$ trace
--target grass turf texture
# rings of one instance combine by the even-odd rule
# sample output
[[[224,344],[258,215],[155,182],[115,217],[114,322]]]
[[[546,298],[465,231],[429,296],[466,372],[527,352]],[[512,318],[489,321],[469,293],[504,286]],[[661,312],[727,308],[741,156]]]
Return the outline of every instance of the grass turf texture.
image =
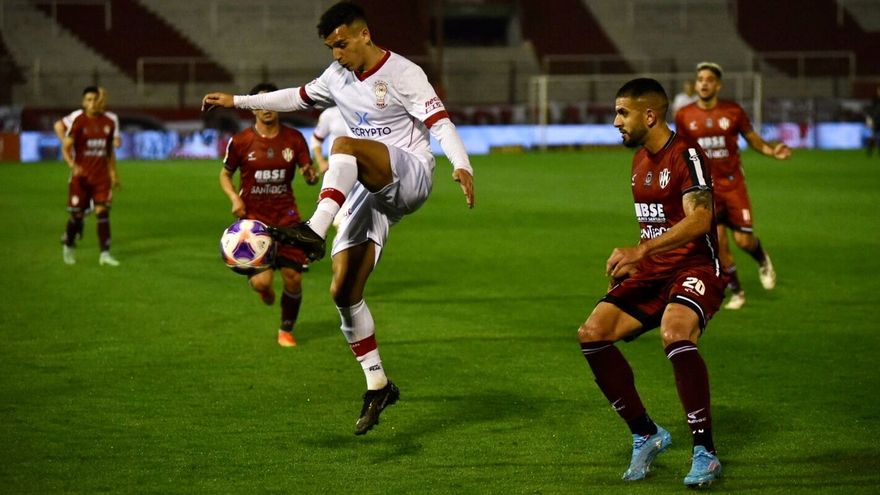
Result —
[[[638,236],[629,190],[629,152],[620,150],[476,157],[477,208],[469,211],[444,159],[438,165],[433,197],[420,211],[396,226],[367,292],[386,369],[402,390],[402,401],[382,414],[382,423],[364,438],[352,434],[364,386],[362,374],[339,332],[337,315],[328,296],[329,262],[320,262],[304,278],[305,299],[296,332],[299,348],[282,350],[274,341],[280,310],[263,306],[240,278],[218,260],[218,236],[233,219],[217,183],[217,162],[122,162],[119,171],[125,187],[115,194],[112,218],[114,254],[123,264],[118,268],[98,267],[94,216],[88,218],[76,266],[64,266],[58,239],[65,221],[66,169],[61,163],[0,165],[4,225],[0,237],[5,263],[0,295],[0,491],[7,493],[667,493],[685,490],[681,481],[689,466],[690,439],[657,331],[621,347],[633,366],[642,396],[653,417],[673,433],[673,448],[658,459],[648,480],[630,485],[618,479],[629,461],[629,433],[599,392],[578,349],[575,331],[605,290],[604,263],[613,246],[634,244]],[[735,250],[749,303],[741,312],[720,311],[700,347],[710,370],[716,440],[726,477],[712,488],[719,493],[876,493],[878,485],[878,391],[876,311],[880,289],[880,220],[872,212],[877,203],[880,163],[857,152],[797,152],[790,162],[776,162],[748,152],[745,156],[758,233],[775,262],[780,282],[772,293],[761,290],[753,260]],[[318,188],[306,188],[299,177],[295,186],[307,217]]]

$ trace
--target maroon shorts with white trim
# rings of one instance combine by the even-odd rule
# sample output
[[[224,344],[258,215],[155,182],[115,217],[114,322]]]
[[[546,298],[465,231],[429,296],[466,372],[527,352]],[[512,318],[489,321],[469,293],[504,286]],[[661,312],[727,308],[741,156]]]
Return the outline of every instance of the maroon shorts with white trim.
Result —
[[[624,280],[609,291],[601,300],[615,305],[623,311],[641,322],[642,328],[624,339],[628,341],[633,340],[643,333],[659,326],[666,306],[671,303],[682,304],[693,310],[698,316],[701,330],[705,328],[708,322],[719,308],[724,297],[724,285],[720,276],[712,265],[683,268],[666,276],[650,276],[637,274]]]
[[[715,212],[718,223],[740,231],[749,233],[753,231],[753,226],[750,202],[745,182],[741,182],[739,185],[732,189],[724,190],[716,189],[713,193],[715,208]]]
[[[68,211],[75,212],[88,210],[92,201],[97,205],[101,205],[109,208],[112,200],[112,191],[111,182],[109,176],[104,180],[91,180],[82,176],[70,177],[69,186]]]

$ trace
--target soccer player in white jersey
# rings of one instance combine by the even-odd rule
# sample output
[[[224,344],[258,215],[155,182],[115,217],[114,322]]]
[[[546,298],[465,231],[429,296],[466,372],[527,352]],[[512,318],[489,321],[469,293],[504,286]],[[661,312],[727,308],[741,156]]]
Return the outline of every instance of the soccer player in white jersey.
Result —
[[[275,229],[272,234],[278,241],[303,247],[314,261],[324,255],[324,239],[334,217],[342,209],[343,219],[332,246],[333,270],[331,292],[341,318],[341,328],[366,377],[367,387],[360,416],[355,424],[355,435],[365,434],[378,422],[380,413],[399,399],[400,391],[386,376],[377,348],[373,318],[363,298],[364,288],[385,244],[390,226],[419,208],[426,200],[432,187],[435,159],[430,150],[429,133],[436,137],[453,166],[453,179],[459,183],[470,209],[474,204],[473,172],[464,146],[442,103],[429,83],[422,69],[408,60],[373,43],[363,10],[353,3],[341,2],[329,8],[319,20],[318,33],[332,53],[334,61],[319,77],[304,86],[250,96],[210,93],[203,98],[203,109],[216,106],[285,111],[305,109],[312,105],[338,106],[348,127],[348,136],[339,137],[333,143],[316,210],[308,222],[291,229]]]
[[[329,142],[332,150],[332,144],[337,137],[348,135],[348,128],[342,115],[339,108],[334,106],[326,109],[321,114],[319,118],[310,140],[310,144],[315,162],[317,162],[321,174],[325,173],[328,169],[329,165],[323,154],[323,143]]]

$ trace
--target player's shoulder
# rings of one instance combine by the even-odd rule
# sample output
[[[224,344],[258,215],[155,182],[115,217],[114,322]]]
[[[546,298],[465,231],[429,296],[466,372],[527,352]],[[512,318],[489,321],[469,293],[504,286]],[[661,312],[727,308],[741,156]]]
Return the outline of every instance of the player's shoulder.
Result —
[[[731,112],[744,113],[744,109],[737,102],[730,100],[719,100],[717,107],[718,110],[722,111]]]
[[[256,134],[252,126],[251,126],[233,135],[230,139],[230,143],[235,146],[240,146],[247,145],[253,141]]]
[[[295,128],[287,125],[283,124],[279,127],[281,128],[280,133],[283,138],[288,139],[294,139],[298,140],[301,139],[305,140],[302,132]]]

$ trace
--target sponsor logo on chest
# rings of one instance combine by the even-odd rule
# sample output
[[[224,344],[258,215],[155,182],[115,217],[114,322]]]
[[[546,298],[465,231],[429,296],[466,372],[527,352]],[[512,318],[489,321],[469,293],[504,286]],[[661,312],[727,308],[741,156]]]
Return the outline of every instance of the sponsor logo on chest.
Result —
[[[286,169],[262,169],[254,171],[254,177],[256,181],[260,183],[271,182],[277,182],[284,181],[286,177]]]

